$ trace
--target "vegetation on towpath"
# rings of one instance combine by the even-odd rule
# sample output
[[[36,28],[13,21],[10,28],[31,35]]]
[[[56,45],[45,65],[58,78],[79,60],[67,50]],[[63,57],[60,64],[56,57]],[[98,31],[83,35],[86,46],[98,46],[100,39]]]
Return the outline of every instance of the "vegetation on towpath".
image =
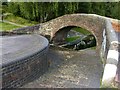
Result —
[[[15,23],[26,26],[31,26],[39,23],[37,22],[28,20],[18,16],[16,16],[13,14],[8,14],[10,15],[6,15],[4,18],[4,20],[5,20]]]
[[[0,27],[2,31],[10,31],[17,28],[21,28],[18,26],[7,23],[3,22],[0,22]]]
[[[31,26],[39,23],[37,22],[28,20],[18,16],[12,15],[14,14],[9,13],[9,14],[2,17],[4,17],[3,21],[4,21],[3,23],[1,19],[0,26],[1,30],[4,31],[9,31],[14,30],[14,29],[23,27],[27,26]]]
[[[85,29],[79,27],[75,27],[70,30],[73,30],[84,35],[92,34],[90,32]],[[81,37],[79,36],[74,36],[70,37],[67,37],[66,40],[68,42],[73,41]]]

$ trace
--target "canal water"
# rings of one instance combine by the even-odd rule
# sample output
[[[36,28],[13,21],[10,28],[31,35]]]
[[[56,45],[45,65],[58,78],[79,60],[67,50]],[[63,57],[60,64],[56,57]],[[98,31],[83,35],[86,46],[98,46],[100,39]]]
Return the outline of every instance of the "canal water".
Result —
[[[95,49],[91,48],[86,49],[77,51],[70,50],[66,49],[62,49],[57,47],[50,47],[48,58],[50,66],[48,71],[37,79],[32,82],[29,83],[21,87],[22,88],[99,88],[100,86],[100,82],[102,77],[103,67],[102,62],[99,55],[96,51]]]

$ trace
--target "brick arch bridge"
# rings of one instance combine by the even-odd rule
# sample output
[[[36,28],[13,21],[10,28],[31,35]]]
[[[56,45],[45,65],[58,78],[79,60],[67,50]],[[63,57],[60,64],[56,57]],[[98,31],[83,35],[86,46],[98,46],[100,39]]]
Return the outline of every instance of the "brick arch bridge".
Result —
[[[68,14],[70,15],[65,15],[54,19],[44,23],[29,27],[21,28],[22,29],[13,30],[12,34],[13,33],[18,34],[16,33],[21,33],[21,32],[26,34],[27,33],[34,33],[41,34],[44,36],[50,36],[50,40],[53,40],[58,33],[60,39],[61,38],[65,38],[66,35],[69,30],[68,31],[64,30],[62,31],[61,29],[65,27],[71,26],[75,26],[83,28],[89,31],[95,36],[97,43],[97,49],[95,50],[98,50],[100,54],[101,58],[104,62],[105,61],[104,71],[102,79],[102,85],[106,87],[107,86],[112,86],[114,82],[116,82],[120,84],[120,76],[119,71],[120,73],[120,67],[119,69],[118,64],[120,65],[119,61],[120,63],[120,30],[116,30],[120,28],[114,28],[113,25],[114,24],[116,23],[120,25],[119,20],[117,20],[109,18],[106,17],[93,14]],[[56,40],[58,39],[57,37]]]
[[[112,23],[118,23],[118,20],[113,19],[97,15],[93,14],[68,14],[49,21],[41,24],[41,27],[39,28],[39,32],[36,32],[46,36],[50,36],[50,40],[59,40],[59,38],[65,38],[68,31],[64,30],[62,30],[62,28],[70,26],[75,26],[83,28],[87,30],[92,33],[95,37],[97,42],[97,46],[96,50],[100,54],[101,60],[102,58],[104,62],[105,61],[104,71],[102,79],[102,83],[103,87],[106,86],[107,86],[111,87],[114,82],[118,82],[120,83],[119,69],[118,64],[120,54],[119,52],[120,42],[118,32],[117,33],[115,28],[114,30]],[[115,56],[115,52],[116,54],[118,56]],[[58,37],[55,36],[58,35]]]
[[[104,20],[99,17],[93,15],[81,14],[68,14],[70,15],[65,15],[49,21],[42,24],[41,23],[41,28],[40,26],[39,30],[41,34],[50,36],[50,40],[57,40],[61,38],[62,39],[58,41],[62,41],[65,38],[67,34],[70,29],[68,30],[61,30],[62,28],[70,26],[75,26],[83,28],[87,30],[92,33],[95,37],[97,42],[97,47],[99,50],[102,40],[102,34],[104,27],[105,23],[104,25]],[[54,36],[58,35],[58,37],[56,37]],[[56,34],[57,33],[59,34]]]

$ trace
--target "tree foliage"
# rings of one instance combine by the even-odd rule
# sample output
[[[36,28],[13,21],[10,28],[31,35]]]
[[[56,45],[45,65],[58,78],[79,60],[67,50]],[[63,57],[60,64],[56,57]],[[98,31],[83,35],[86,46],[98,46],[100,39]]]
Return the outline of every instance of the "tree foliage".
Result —
[[[14,14],[14,15],[18,15],[29,20],[32,20],[40,22],[44,22],[52,19],[65,14],[80,13],[90,13],[97,14],[113,18],[120,19],[120,12],[118,8],[120,8],[120,3],[118,2],[10,2],[7,4],[8,10],[8,11]]]
[[[20,15],[20,9],[18,4],[13,2],[12,2],[8,4],[8,10],[9,12],[14,14],[15,15]]]

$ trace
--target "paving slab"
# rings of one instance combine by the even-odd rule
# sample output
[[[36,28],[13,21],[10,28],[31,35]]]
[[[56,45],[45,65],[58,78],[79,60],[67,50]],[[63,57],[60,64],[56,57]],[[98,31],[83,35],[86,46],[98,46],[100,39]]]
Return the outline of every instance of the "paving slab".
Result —
[[[99,88],[100,86],[100,81],[102,76],[103,68],[102,62],[99,56],[99,54],[94,50],[96,49],[89,49],[78,51],[73,51],[55,48],[56,47],[50,47],[50,49],[48,57],[50,63],[50,67],[48,71],[43,75],[37,79],[32,82],[29,83],[21,87],[22,88]]]

